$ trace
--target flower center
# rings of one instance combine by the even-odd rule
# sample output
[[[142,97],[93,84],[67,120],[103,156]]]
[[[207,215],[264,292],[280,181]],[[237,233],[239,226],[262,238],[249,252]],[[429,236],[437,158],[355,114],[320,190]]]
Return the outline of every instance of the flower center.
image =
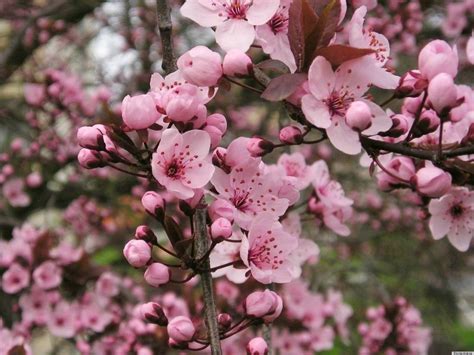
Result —
[[[246,3],[246,1],[238,0],[233,0],[228,4],[229,3],[224,3],[223,5],[227,14],[228,19],[246,19],[246,13],[251,4]]]
[[[180,176],[181,166],[174,160],[172,161],[171,161],[167,167],[166,171],[166,175],[171,178],[177,178]]]
[[[463,206],[459,204],[452,206],[450,212],[453,218],[458,218],[463,215],[464,210]]]
[[[333,91],[329,97],[324,101],[328,107],[332,117],[336,115],[340,116],[344,116],[346,111],[350,104],[354,100],[346,93],[348,92],[341,93]]]
[[[286,31],[288,27],[288,16],[286,16],[281,12],[277,12],[270,20],[268,23],[272,31],[275,35],[281,32],[286,32]]]

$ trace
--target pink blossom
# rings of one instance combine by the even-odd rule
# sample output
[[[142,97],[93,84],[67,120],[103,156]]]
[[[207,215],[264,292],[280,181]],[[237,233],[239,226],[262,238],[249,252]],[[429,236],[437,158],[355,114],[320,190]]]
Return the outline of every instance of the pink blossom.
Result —
[[[418,58],[418,65],[421,73],[426,79],[430,80],[440,73],[445,73],[454,78],[456,76],[458,69],[458,56],[456,48],[451,48],[447,42],[440,40],[435,40],[428,43],[421,51]]]
[[[223,73],[221,56],[216,52],[211,51],[210,49],[204,46],[196,46],[182,55],[177,61],[177,65],[183,76],[189,83],[198,86],[215,86]]]
[[[31,203],[31,199],[28,194],[24,193],[24,185],[25,185],[23,180],[19,178],[16,178],[9,180],[4,184],[2,189],[4,197],[7,199],[11,206],[16,207],[23,207],[27,206]]]
[[[226,264],[234,261],[238,261],[240,257],[240,243],[223,241],[214,248],[210,256],[210,261],[211,267],[214,267]],[[213,277],[216,278],[222,276],[226,276],[228,280],[238,284],[245,282],[248,278],[247,269],[237,268],[232,265],[227,267],[219,269],[212,273]],[[230,239],[234,240],[241,240],[243,236],[241,232],[235,232]]]
[[[13,294],[18,292],[29,285],[30,281],[30,275],[29,271],[20,265],[14,262],[2,276],[2,288],[4,292],[9,294]]]
[[[473,36],[472,34],[467,43],[466,50],[466,54],[469,62],[474,65],[474,34]]]
[[[154,178],[169,191],[179,198],[186,199],[193,197],[194,193],[193,189],[202,188],[208,183],[214,172],[214,166],[206,160],[209,152],[210,144],[210,136],[205,132],[197,130],[188,131],[181,135],[175,127],[164,131],[159,145],[152,158],[152,170]]]
[[[169,323],[167,327],[168,334],[170,338],[178,342],[186,342],[190,341],[193,337],[196,331],[194,326],[191,320],[184,316],[179,316],[172,319]]]
[[[266,53],[269,54],[272,59],[278,60],[286,64],[292,73],[296,71],[296,64],[294,56],[291,50],[288,35],[289,10],[291,2],[290,0],[281,0],[278,9],[274,15],[265,23],[256,27],[256,32],[257,42],[262,46],[262,50]]]
[[[112,273],[110,272],[104,272],[99,278],[96,283],[96,290],[98,294],[107,297],[111,297],[116,296],[120,292],[119,288],[120,284],[120,278]]]
[[[308,80],[310,93],[302,97],[302,109],[308,121],[317,127],[325,129],[329,139],[335,147],[345,153],[354,155],[360,153],[361,147],[358,133],[348,126],[344,118],[351,103],[361,98],[368,88],[368,78],[355,66],[358,62],[354,60],[344,63],[334,72],[330,64],[325,58],[318,56],[310,66]],[[372,111],[372,125],[361,133],[368,135],[375,134],[390,129],[392,122],[381,108],[369,101],[365,101]]]
[[[72,338],[76,334],[77,328],[77,306],[69,304],[64,301],[60,301],[54,308],[54,310],[48,313],[47,325],[50,332],[54,335],[59,337],[68,338]]]
[[[81,307],[79,311],[80,315],[81,326],[92,330],[96,332],[103,332],[107,325],[111,323],[112,319],[112,314],[108,310],[104,310],[100,305],[95,303],[92,303]]]
[[[216,42],[226,51],[233,49],[239,49],[246,52],[254,41],[255,35],[255,30],[254,26],[262,25],[268,21],[276,12],[279,4],[279,0],[257,0],[253,1],[245,0],[218,0],[214,1],[210,0],[187,0],[181,8],[182,15],[191,19],[204,27],[216,27]]]
[[[225,56],[223,62],[223,71],[225,75],[232,76],[245,76],[252,72],[253,67],[251,58],[243,52],[237,49],[229,50]]]
[[[254,337],[256,338],[251,339],[247,345],[246,350],[247,351],[247,355],[264,355],[268,354],[268,346],[264,339],[260,337]]]
[[[161,115],[156,109],[155,103],[152,95],[148,94],[131,97],[128,95],[123,99],[122,106],[122,116],[125,124],[132,129],[145,129],[157,122]]]
[[[45,261],[34,270],[33,274],[33,278],[36,285],[43,289],[50,289],[59,286],[62,280],[62,271],[54,262],[50,261]]]
[[[449,193],[438,199],[431,200],[429,207],[429,211],[431,215],[429,226],[434,239],[438,240],[447,235],[450,242],[455,248],[461,251],[466,251],[469,247],[473,236],[474,226],[474,193],[463,187],[458,187],[452,189]]]
[[[291,268],[291,264],[288,259],[289,254],[296,249],[297,245],[293,236],[285,232],[281,224],[275,220],[274,215],[266,213],[260,213],[252,222],[250,226],[248,237],[244,237],[241,244],[240,253],[241,258],[244,263],[250,270],[254,278],[258,281],[265,284],[273,282],[278,283],[285,283],[291,281],[292,277]]]
[[[241,228],[248,229],[251,222],[259,213],[266,212],[270,213],[275,216],[280,216],[284,214],[289,204],[288,199],[278,197],[279,186],[270,178],[270,174],[264,174],[256,159],[253,163],[235,167],[228,175],[221,169],[216,169],[211,181],[218,193],[218,198],[226,200],[231,203],[234,209],[234,220]]]
[[[298,152],[290,154],[283,153],[278,159],[277,166],[282,169],[287,178],[298,190],[302,190],[306,188],[310,183],[312,176],[312,172],[311,168],[307,166],[304,156]]]
[[[25,98],[27,102],[27,103],[33,106],[41,106],[43,103],[46,97],[46,93],[45,86],[41,84],[25,84],[24,91]]]

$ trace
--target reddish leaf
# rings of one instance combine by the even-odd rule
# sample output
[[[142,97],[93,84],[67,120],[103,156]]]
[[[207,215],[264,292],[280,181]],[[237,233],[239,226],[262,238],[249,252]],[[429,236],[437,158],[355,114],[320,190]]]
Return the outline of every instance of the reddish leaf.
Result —
[[[315,10],[316,9],[319,18],[316,25],[305,43],[304,68],[308,68],[316,56],[316,52],[317,48],[324,47],[328,45],[335,33],[341,10],[340,3],[338,0],[320,1],[316,1],[312,0],[312,5]]]
[[[342,45],[332,45],[327,47],[323,47],[316,50],[316,56],[322,56],[328,60],[333,66],[338,66],[343,63],[347,61],[361,57],[375,52],[369,48],[358,48]]]
[[[269,101],[275,102],[280,101],[288,97],[295,92],[299,85],[301,85],[307,78],[306,74],[302,73],[297,73],[293,74],[285,74],[275,78],[271,80],[269,84],[265,90],[262,94],[261,97]]]
[[[309,4],[307,0],[294,0],[291,4],[289,9],[288,32],[290,47],[295,59],[298,70],[303,68],[305,61],[304,55],[305,51],[305,43],[314,29],[318,21],[318,17]]]
[[[285,74],[290,72],[290,71],[287,65],[286,65],[282,62],[278,60],[270,59],[261,62],[255,65],[259,68],[259,69],[272,71],[276,72],[280,74]]]

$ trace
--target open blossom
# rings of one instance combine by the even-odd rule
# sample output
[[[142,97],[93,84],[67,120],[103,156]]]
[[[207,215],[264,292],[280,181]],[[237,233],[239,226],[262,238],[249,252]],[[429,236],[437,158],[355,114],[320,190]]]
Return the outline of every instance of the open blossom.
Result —
[[[240,259],[240,243],[222,241],[214,248],[210,256],[210,262],[212,268],[221,265],[223,265]],[[248,278],[246,269],[238,268],[232,265],[227,267],[219,269],[212,273],[212,276],[216,278],[225,275],[231,282],[239,284],[245,282]],[[242,240],[242,232],[237,232],[232,235],[231,240]]]
[[[54,262],[50,261],[45,261],[34,270],[33,274],[33,278],[36,285],[43,289],[50,289],[59,286],[62,280],[62,271]]]
[[[47,325],[49,330],[52,334],[56,336],[65,338],[69,338],[73,337],[76,333],[77,329],[77,305],[73,305],[69,304],[64,301],[60,301],[59,303],[55,305],[54,310],[48,313]]]
[[[214,166],[207,161],[210,145],[210,137],[206,132],[197,130],[188,131],[182,134],[175,128],[171,128],[164,131],[158,147],[152,158],[152,172],[155,179],[169,191],[179,198],[186,199],[192,198],[195,193],[193,189],[202,188],[208,183],[214,172]]]
[[[11,265],[9,269],[2,275],[2,288],[5,293],[12,294],[16,293],[22,289],[28,286],[30,282],[30,275],[28,270],[16,263]]]
[[[250,227],[248,237],[242,239],[240,254],[241,258],[244,263],[250,270],[252,275],[257,281],[267,284],[272,282],[279,283],[284,283],[292,281],[291,264],[288,259],[289,254],[297,247],[296,238],[284,231],[282,225],[276,221],[273,215],[266,213],[260,213],[253,221]]]
[[[23,207],[27,206],[31,203],[31,199],[29,195],[24,192],[25,185],[22,179],[18,178],[13,179],[9,180],[3,185],[2,191],[5,198],[7,199],[11,206],[16,207]]]
[[[249,49],[255,38],[255,30],[254,26],[263,25],[274,15],[278,8],[280,0],[187,0],[181,8],[182,15],[189,18],[204,27],[216,27],[216,42],[226,51],[233,49],[239,49],[245,52]]]
[[[289,204],[288,199],[278,197],[279,186],[270,176],[272,174],[264,174],[257,160],[245,165],[240,165],[236,167],[227,175],[222,169],[216,169],[211,181],[218,193],[218,198],[226,200],[230,202],[234,209],[234,220],[241,228],[248,229],[252,220],[260,213],[267,212],[275,216],[280,216],[284,214]]]
[[[354,155],[361,152],[361,145],[358,132],[350,127],[346,122],[345,118],[346,112],[352,102],[360,99],[368,89],[369,81],[368,76],[363,76],[358,68],[358,59],[344,63],[334,72],[330,64],[324,57],[318,56],[313,62],[310,68],[308,77],[309,93],[302,98],[302,109],[308,121],[317,127],[325,129],[329,139],[335,147],[345,153]],[[364,101],[369,107],[372,113],[372,121],[370,127],[363,131],[363,135],[372,135],[390,129],[392,121],[380,107],[369,101]]]
[[[461,251],[466,251],[469,247],[473,237],[474,227],[474,192],[462,187],[452,189],[449,193],[438,199],[431,200],[429,207],[429,211],[431,215],[429,226],[434,239],[438,240],[447,235],[450,242],[455,248]]]
[[[296,64],[294,56],[291,50],[288,35],[289,7],[290,9],[291,0],[282,0],[276,13],[264,24],[256,27],[257,42],[262,45],[262,49],[265,53],[269,54],[272,59],[279,60],[288,66],[288,67],[292,73],[296,70]]]
[[[287,177],[294,185],[299,191],[305,188],[309,185],[312,176],[310,167],[308,167],[302,154],[298,152],[290,154],[283,153],[279,158],[277,164],[278,168],[282,169]]]

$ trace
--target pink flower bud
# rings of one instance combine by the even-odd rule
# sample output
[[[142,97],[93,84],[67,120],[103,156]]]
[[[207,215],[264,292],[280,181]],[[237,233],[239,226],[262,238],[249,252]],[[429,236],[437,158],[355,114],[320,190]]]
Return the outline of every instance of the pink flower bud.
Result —
[[[212,223],[211,228],[211,237],[214,242],[220,242],[224,240],[229,238],[232,234],[232,225],[230,221],[225,218],[221,218],[223,217],[217,219]]]
[[[206,122],[207,125],[213,126],[217,128],[222,134],[222,135],[226,132],[227,128],[227,121],[224,115],[217,113],[216,113],[207,117]]]
[[[144,94],[131,97],[128,95],[122,100],[122,117],[125,124],[130,128],[134,130],[146,129],[155,123],[161,116],[156,107],[152,94]]]
[[[267,355],[268,353],[268,348],[267,344],[263,338],[261,337],[256,337],[249,341],[246,348],[247,354],[248,355]]]
[[[248,75],[252,71],[252,67],[253,67],[251,58],[243,52],[237,49],[231,49],[225,56],[223,62],[223,70],[225,75],[232,76],[244,76]]]
[[[215,86],[222,75],[222,69],[221,56],[217,53],[204,46],[197,46],[182,55],[177,61],[177,65],[184,78],[190,83],[199,86]]]
[[[361,101],[356,101],[351,104],[347,110],[345,119],[347,124],[356,131],[360,132],[366,129],[371,126],[372,118],[372,114],[370,109],[367,104]]]
[[[400,79],[399,84],[394,93],[395,97],[399,98],[412,97],[416,97],[420,95],[426,88],[428,84],[426,79],[422,77],[422,76],[419,70],[411,70],[403,75]]]
[[[170,271],[167,266],[160,263],[152,263],[145,271],[144,277],[147,283],[154,287],[158,287],[169,282],[170,276]]]
[[[151,249],[149,245],[145,241],[141,240],[130,240],[124,247],[123,253],[130,265],[137,268],[145,266],[151,258]]]
[[[247,148],[249,152],[252,157],[260,157],[265,155],[269,153],[273,150],[274,146],[272,142],[269,141],[262,138],[257,137],[253,137],[248,141]]]
[[[274,292],[269,290],[263,291],[256,291],[248,295],[245,301],[244,306],[245,311],[248,316],[258,318],[263,318],[266,322],[270,322],[277,318],[281,313],[283,305],[281,297]]]
[[[143,240],[149,243],[156,243],[157,239],[156,240],[156,236],[154,233],[148,226],[144,225],[139,225],[141,226],[137,226],[135,233],[135,239],[142,240]]]
[[[451,186],[452,179],[450,174],[432,165],[419,169],[414,178],[416,185],[417,190],[422,194],[429,197],[434,198],[438,198],[444,195],[450,190]]]
[[[434,40],[427,44],[421,51],[418,58],[418,64],[421,74],[426,78],[431,81],[432,78],[441,73],[446,73],[453,78],[456,76],[458,68],[458,56],[456,51],[451,48],[447,42],[440,40]]]
[[[292,125],[290,125],[282,128],[279,133],[279,139],[282,143],[289,144],[301,144],[303,140],[303,134],[301,130],[301,129],[296,126]]]
[[[392,175],[390,175],[383,171],[377,174],[377,182],[380,189],[384,191],[387,191],[397,187],[400,185],[406,186],[406,183],[411,180],[415,173],[415,167],[412,159],[411,158],[400,156],[402,157],[397,157],[391,160],[385,167]]]
[[[450,111],[449,110],[457,105],[457,90],[455,85],[451,76],[445,73],[442,73],[435,76],[430,82],[428,88],[428,97],[432,106],[438,114],[443,115]]]
[[[225,330],[226,330],[231,327],[232,321],[232,317],[227,313],[220,313],[217,318],[220,329]]]
[[[147,191],[143,196],[141,202],[147,212],[151,215],[155,217],[162,218],[164,213],[165,203],[165,202],[161,196],[157,193],[153,191]]]
[[[179,343],[191,341],[195,333],[195,328],[192,322],[188,317],[182,316],[177,316],[170,321],[167,327],[168,334],[170,338]]]
[[[106,165],[105,161],[102,156],[99,152],[83,148],[79,151],[78,156],[78,161],[79,163],[83,168],[90,169],[101,167],[105,166]]]
[[[382,136],[387,137],[391,137],[396,138],[401,136],[407,133],[410,127],[410,122],[409,118],[402,114],[396,114],[391,117],[392,121],[392,127],[386,132],[384,132],[378,133]]]
[[[93,126],[86,126],[80,127],[77,133],[77,140],[79,145],[84,148],[95,150],[103,150],[105,147],[103,136],[106,132],[105,130],[105,126],[101,125],[95,125]]]
[[[26,183],[28,187],[32,188],[36,188],[40,186],[43,182],[43,179],[40,173],[38,172],[31,172],[26,178]]]
[[[209,207],[209,214],[211,218],[213,221],[219,218],[219,217],[223,217],[232,222],[234,219],[234,206],[229,202],[225,200],[221,199],[216,199],[218,200],[213,201]]]
[[[218,146],[220,143],[222,139],[222,133],[219,128],[216,127],[211,125],[207,125],[202,129],[209,134],[211,141],[211,149],[212,149]]]
[[[162,308],[158,303],[154,302],[149,302],[140,306],[140,312],[142,319],[148,322],[160,325],[161,326],[168,326],[168,320]]]
[[[440,119],[436,113],[432,110],[424,110],[421,114],[415,130],[416,136],[420,136],[423,135],[433,132],[439,127],[440,123]]]
[[[198,88],[194,85],[188,84],[183,84],[173,90],[169,91],[163,96],[160,99],[160,104],[164,113],[165,113],[171,121],[184,122],[191,120],[195,116],[199,114],[200,110],[205,110],[205,107],[200,100]]]

